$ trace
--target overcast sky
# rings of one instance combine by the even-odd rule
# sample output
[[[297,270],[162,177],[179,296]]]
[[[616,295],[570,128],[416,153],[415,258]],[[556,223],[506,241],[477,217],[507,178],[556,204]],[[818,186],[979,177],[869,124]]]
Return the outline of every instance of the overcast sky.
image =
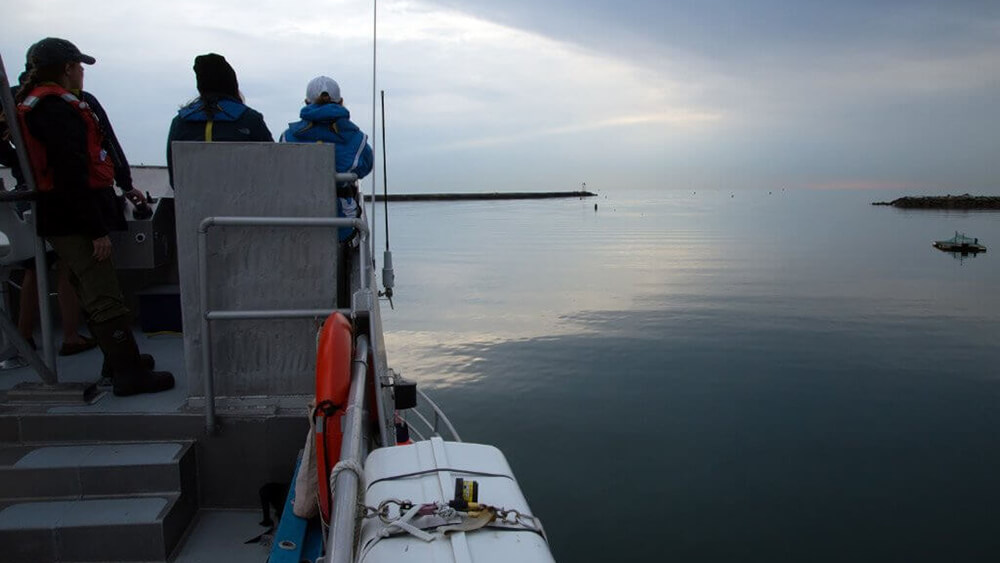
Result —
[[[576,189],[582,182],[609,192],[617,187],[706,189],[845,187],[1000,193],[1000,1],[947,1],[669,0],[460,0],[382,1],[378,7],[378,89],[385,89],[390,188],[405,192],[522,189]],[[101,2],[4,0],[0,22],[0,51],[13,81],[22,67],[27,46],[45,36],[66,37],[99,61],[86,71],[85,87],[103,102],[132,164],[164,164],[167,126],[179,107],[196,96],[192,58],[207,51],[223,54],[235,68],[248,105],[262,112],[275,138],[297,117],[308,80],[321,73],[337,78],[353,118],[366,132],[372,130],[372,6],[369,1],[323,0],[287,7],[274,1],[105,0]]]

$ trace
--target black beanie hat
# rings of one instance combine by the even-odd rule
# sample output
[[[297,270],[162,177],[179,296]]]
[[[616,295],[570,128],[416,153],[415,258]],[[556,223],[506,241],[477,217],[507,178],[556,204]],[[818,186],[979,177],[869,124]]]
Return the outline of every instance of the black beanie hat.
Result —
[[[197,56],[194,62],[194,70],[197,82],[197,89],[201,95],[210,94],[217,94],[235,97],[239,97],[239,88],[236,73],[223,56],[213,53]]]

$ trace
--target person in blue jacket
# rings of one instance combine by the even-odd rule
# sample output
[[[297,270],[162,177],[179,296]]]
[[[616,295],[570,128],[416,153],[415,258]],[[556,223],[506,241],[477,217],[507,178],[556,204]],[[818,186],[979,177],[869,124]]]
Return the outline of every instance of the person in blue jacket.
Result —
[[[209,53],[195,58],[194,67],[199,97],[180,109],[173,120],[168,134],[167,159],[169,182],[173,185],[172,155],[171,142],[176,141],[226,141],[273,142],[273,138],[260,113],[248,107],[243,101],[235,71],[222,55]]]
[[[372,150],[368,143],[368,137],[350,119],[350,112],[344,107],[339,85],[335,80],[326,76],[318,76],[309,82],[306,89],[305,107],[300,110],[300,121],[289,124],[289,128],[281,135],[280,142],[319,143],[334,143],[336,150],[336,173],[355,173],[359,179],[371,173],[373,161]],[[352,182],[337,186],[338,217],[360,217],[357,183]],[[345,241],[351,237],[353,228],[341,228],[339,232],[340,241]]]

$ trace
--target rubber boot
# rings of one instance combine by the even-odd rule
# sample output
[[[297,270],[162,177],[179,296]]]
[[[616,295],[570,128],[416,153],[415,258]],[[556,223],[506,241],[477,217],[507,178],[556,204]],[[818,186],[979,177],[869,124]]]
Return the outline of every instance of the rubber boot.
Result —
[[[127,317],[120,317],[105,322],[92,324],[91,331],[98,342],[112,371],[113,391],[116,396],[127,396],[144,393],[153,393],[168,390],[174,387],[174,377],[168,372],[155,372],[144,366]]]
[[[155,367],[155,358],[149,354],[142,353],[140,356],[140,360],[143,367],[148,370],[153,370]],[[106,355],[105,356],[102,366],[101,375],[104,378],[112,378],[113,372],[110,364]]]
[[[105,354],[101,372],[101,378],[97,384],[99,388],[109,388],[113,387],[113,371],[106,355]],[[155,366],[155,358],[149,354],[142,353],[140,356],[141,363],[144,368],[149,370],[153,370]]]

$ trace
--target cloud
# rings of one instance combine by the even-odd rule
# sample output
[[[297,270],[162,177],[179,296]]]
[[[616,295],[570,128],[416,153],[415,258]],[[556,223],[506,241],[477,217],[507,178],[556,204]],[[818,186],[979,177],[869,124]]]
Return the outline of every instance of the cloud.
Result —
[[[988,3],[914,1],[799,3],[777,0],[684,2],[565,0],[509,2],[402,0],[379,3],[377,89],[385,89],[391,175],[411,186],[471,189],[514,183],[525,189],[578,184],[581,175],[595,182],[657,186],[665,175],[698,183],[729,183],[877,181],[920,185],[922,175],[957,186],[1000,184],[985,147],[1000,144],[993,108],[1000,66],[1000,9]],[[325,0],[297,10],[262,0],[211,2],[106,1],[100,10],[66,0],[9,0],[0,27],[0,47],[9,71],[18,68],[26,46],[45,35],[67,36],[100,61],[87,72],[87,87],[103,101],[132,162],[163,163],[166,130],[178,106],[195,96],[192,59],[208,51],[223,53],[236,69],[249,105],[262,112],[276,137],[297,116],[307,80],[320,73],[336,77],[355,121],[367,131],[373,129],[371,3],[359,0]]]
[[[690,88],[646,73],[633,64],[532,33],[415,2],[385,3],[380,15],[379,86],[388,90],[394,126],[417,131],[434,129],[434,137],[461,143],[472,132],[482,145],[496,143],[484,139],[517,138],[523,129],[525,138],[652,122],[698,125],[711,113],[675,94]],[[45,33],[36,22],[51,19],[53,32],[72,38],[86,51],[94,52],[101,63],[89,71],[87,87],[102,97],[123,137],[130,137],[135,94],[161,119],[163,132],[176,107],[193,96],[192,56],[207,51],[222,52],[236,68],[248,103],[263,112],[274,130],[294,118],[305,82],[316,73],[328,73],[339,79],[357,121],[364,123],[370,113],[371,14],[367,2],[329,2],[306,18],[264,1],[229,6],[186,1],[170,3],[134,2],[121,4],[130,25],[121,29],[109,19],[101,20],[75,3],[56,1],[42,6],[21,2],[11,10],[19,20],[11,23],[23,32],[3,44],[6,53],[15,42],[26,44]],[[123,75],[140,75],[127,94],[120,86]],[[129,152],[142,154],[141,160],[152,160],[148,151],[134,149],[135,138],[126,140]],[[87,25],[71,32],[68,28],[77,17],[85,17]],[[228,14],[217,18],[220,9]]]
[[[608,119],[547,128],[521,130],[515,134],[466,139],[443,145],[430,145],[419,148],[419,152],[433,152],[469,149],[537,140],[544,137],[551,137],[584,133],[595,133],[606,129],[629,128],[637,126],[661,124],[682,128],[696,126],[717,121],[723,118],[720,113],[677,111],[638,115],[625,115]]]

